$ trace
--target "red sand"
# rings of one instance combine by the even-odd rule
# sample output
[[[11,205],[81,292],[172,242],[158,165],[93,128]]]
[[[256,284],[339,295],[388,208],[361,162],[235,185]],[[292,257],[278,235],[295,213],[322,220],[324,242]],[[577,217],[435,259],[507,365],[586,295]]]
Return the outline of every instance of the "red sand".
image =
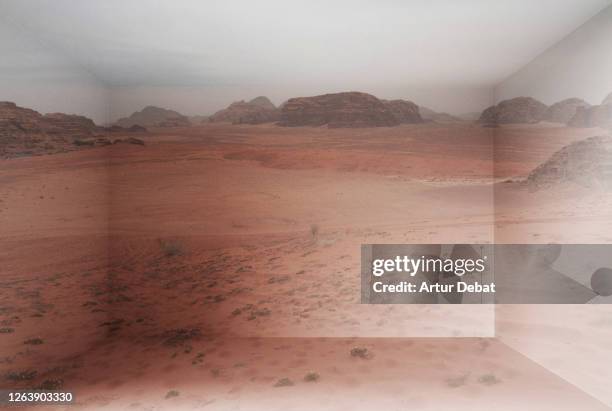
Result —
[[[609,196],[587,194],[573,187],[534,193],[502,180],[523,176],[560,147],[599,131],[545,126],[505,127],[497,132],[474,125],[426,125],[352,130],[215,125],[150,132],[146,146],[116,146],[57,155],[6,160],[0,172],[0,209],[2,277],[2,326],[14,331],[4,334],[0,375],[36,369],[37,373],[31,380],[4,380],[8,386],[29,387],[61,378],[64,388],[77,392],[80,409],[188,409],[205,406],[210,409],[369,409],[373,408],[464,409],[516,409],[538,404],[539,409],[606,409],[602,404],[498,342],[490,339],[364,339],[368,337],[494,337],[495,329],[494,307],[464,306],[359,306],[359,248],[362,243],[493,242],[610,242]],[[354,346],[366,346],[374,354],[370,359],[352,358],[349,353]],[[300,379],[311,370],[321,375],[319,382],[305,383]],[[273,387],[277,380],[288,377],[296,384],[289,387]],[[180,396],[163,400],[169,390],[178,390]],[[44,344],[23,344],[38,336]]]

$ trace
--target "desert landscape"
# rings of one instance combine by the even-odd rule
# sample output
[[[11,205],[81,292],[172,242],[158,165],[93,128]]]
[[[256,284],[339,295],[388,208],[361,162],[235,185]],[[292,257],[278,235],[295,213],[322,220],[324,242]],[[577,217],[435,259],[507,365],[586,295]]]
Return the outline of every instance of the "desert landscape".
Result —
[[[0,374],[5,387],[74,390],[78,401],[66,409],[313,409],[364,409],[373,407],[438,409],[441,402],[457,409],[515,409],[537,403],[539,409],[607,409],[605,387],[593,398],[495,338],[497,320],[511,337],[533,323],[516,319],[516,308],[495,306],[360,305],[360,245],[370,243],[610,243],[612,197],[608,189],[609,131],[602,121],[570,127],[566,105],[585,116],[576,99],[550,110],[529,98],[517,99],[486,110],[477,122],[446,116],[422,118],[415,103],[400,100],[387,102],[361,92],[291,99],[279,108],[261,98],[235,103],[220,112],[193,122],[175,111],[149,107],[110,126],[57,126],[47,130],[48,117],[4,102],[0,207],[2,269]],[[565,323],[554,326],[557,333],[587,332],[592,324],[607,321],[609,311],[591,305],[565,310]],[[590,350],[586,366],[595,371],[612,331],[609,323],[595,340],[572,342]],[[609,373],[579,375],[573,384],[591,386]]]
[[[228,411],[369,410],[612,410],[612,320],[612,52],[612,0],[510,0],[334,2],[240,1],[0,0],[0,407],[42,410]],[[418,295],[402,292],[377,293],[372,285],[379,278],[392,287],[421,283],[437,291]],[[9,401],[18,391],[48,395],[72,393],[73,403]],[[402,255],[435,267],[386,268]],[[456,284],[484,286],[496,292],[449,290]],[[385,272],[373,273],[377,260]]]

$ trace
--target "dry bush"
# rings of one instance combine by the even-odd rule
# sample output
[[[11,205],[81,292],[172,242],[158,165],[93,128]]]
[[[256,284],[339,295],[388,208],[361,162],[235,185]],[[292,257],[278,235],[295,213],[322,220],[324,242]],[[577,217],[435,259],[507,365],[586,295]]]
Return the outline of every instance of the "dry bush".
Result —
[[[184,246],[180,241],[176,240],[171,240],[159,239],[159,244],[162,251],[166,257],[180,256],[184,254]]]
[[[310,233],[313,240],[314,241],[316,241],[319,233],[319,226],[316,224],[311,224],[310,229]]]

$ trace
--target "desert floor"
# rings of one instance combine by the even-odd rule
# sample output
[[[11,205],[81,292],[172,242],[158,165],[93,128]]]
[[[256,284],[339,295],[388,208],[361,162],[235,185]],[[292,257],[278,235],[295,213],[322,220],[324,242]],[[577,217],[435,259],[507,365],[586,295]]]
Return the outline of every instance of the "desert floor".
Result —
[[[578,306],[552,311],[547,307],[360,305],[360,245],[366,243],[549,243],[606,243],[612,241],[611,195],[569,185],[533,193],[517,182],[554,152],[570,142],[602,133],[596,129],[570,129],[548,124],[490,129],[471,124],[425,125],[370,129],[285,128],[274,126],[209,125],[193,128],[154,130],[143,136],[147,146],[114,146],[54,155],[5,160],[0,168],[1,353],[0,388],[59,387],[76,392],[77,404],[66,409],[280,409],[509,409],[599,410],[612,404],[612,394],[605,388],[612,377],[602,364],[611,359],[612,324],[605,306]]]

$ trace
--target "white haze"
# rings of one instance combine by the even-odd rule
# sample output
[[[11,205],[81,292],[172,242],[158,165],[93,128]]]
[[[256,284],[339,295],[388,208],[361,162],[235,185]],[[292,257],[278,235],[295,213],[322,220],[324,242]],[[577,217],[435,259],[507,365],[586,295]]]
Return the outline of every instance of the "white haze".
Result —
[[[610,0],[463,0],[302,1],[124,0],[87,1],[77,0],[0,0],[0,18],[8,24],[37,36],[46,49],[52,49],[97,77],[110,91],[111,117],[127,114],[147,104],[158,104],[193,114],[207,114],[237,99],[268,95],[278,104],[289,97],[347,90],[366,91],[383,98],[406,98],[441,111],[457,113],[480,110],[492,101],[492,91],[495,86],[610,4]]]

